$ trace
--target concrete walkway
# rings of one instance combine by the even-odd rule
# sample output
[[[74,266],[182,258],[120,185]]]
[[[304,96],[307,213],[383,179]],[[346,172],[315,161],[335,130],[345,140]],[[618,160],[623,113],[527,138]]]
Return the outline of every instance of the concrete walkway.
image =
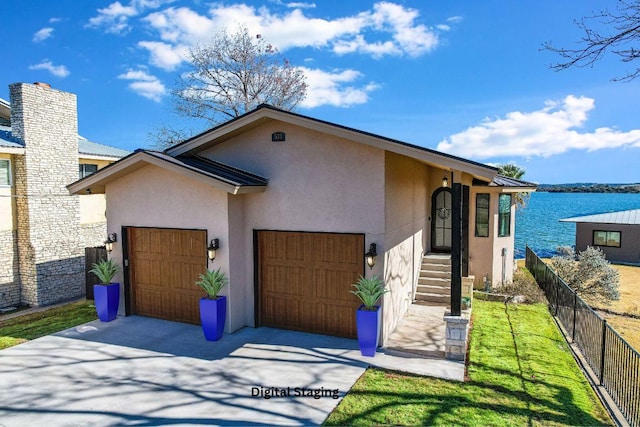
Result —
[[[354,340],[266,328],[245,328],[214,343],[205,341],[199,326],[132,316],[105,323],[97,321],[0,351],[0,422],[1,426],[62,425],[106,426],[111,425],[194,425],[205,424],[228,425],[316,425],[322,423],[369,365],[445,378],[462,380],[464,364],[443,360],[390,356],[381,350],[374,359],[361,356]]]
[[[385,351],[389,354],[393,354],[400,355],[405,354],[425,357],[444,358],[445,354],[446,326],[444,319],[446,308],[445,306],[421,305],[415,303],[410,306],[408,311],[402,319],[385,344]]]

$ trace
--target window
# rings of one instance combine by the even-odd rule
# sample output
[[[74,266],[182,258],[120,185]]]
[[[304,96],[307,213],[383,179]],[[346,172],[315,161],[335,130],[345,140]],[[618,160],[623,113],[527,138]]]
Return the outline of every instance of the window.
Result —
[[[79,178],[83,178],[92,174],[96,172],[98,168],[96,164],[80,164],[79,167]]]
[[[489,237],[489,210],[490,194],[476,194],[476,204],[475,237]]]
[[[597,230],[593,232],[593,245],[596,246],[621,247],[621,232],[617,231],[599,231]]]
[[[0,186],[12,186],[11,174],[10,159],[0,159]]]
[[[509,194],[501,194],[499,197],[499,213],[498,236],[503,237],[510,236],[510,224],[511,214],[512,196]]]

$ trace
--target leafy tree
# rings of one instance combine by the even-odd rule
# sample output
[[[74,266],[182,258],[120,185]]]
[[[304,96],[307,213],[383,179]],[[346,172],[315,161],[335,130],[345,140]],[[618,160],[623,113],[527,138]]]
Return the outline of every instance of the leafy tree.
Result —
[[[602,303],[607,304],[611,301],[620,299],[619,286],[619,274],[606,259],[604,253],[598,248],[590,247],[576,254],[572,247],[562,247],[558,249],[558,255],[552,258],[551,264],[558,274],[579,296],[583,297],[590,303]]]
[[[614,12],[607,9],[573,22],[584,32],[579,47],[574,49],[560,48],[553,46],[551,42],[544,43],[543,48],[559,54],[565,60],[554,64],[550,67],[557,71],[567,69],[574,66],[579,67],[592,66],[608,52],[618,56],[623,63],[630,63],[640,58],[640,0],[618,0]],[[631,81],[640,75],[640,66],[633,71],[628,72],[622,77],[613,78],[614,81]],[[606,29],[595,28],[598,25],[603,25]]]
[[[292,110],[306,97],[307,86],[305,74],[301,69],[293,66],[259,35],[253,39],[246,27],[239,27],[235,34],[229,34],[224,30],[215,35],[208,43],[195,46],[188,51],[190,70],[181,75],[172,93],[174,97],[176,111],[183,116],[206,120],[210,126],[239,116],[265,103],[284,110]]]

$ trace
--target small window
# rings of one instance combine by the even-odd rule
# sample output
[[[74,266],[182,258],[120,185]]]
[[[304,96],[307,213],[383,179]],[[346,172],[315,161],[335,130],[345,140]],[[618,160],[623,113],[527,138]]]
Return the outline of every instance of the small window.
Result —
[[[490,194],[476,194],[476,220],[475,237],[489,237],[489,212]]]
[[[79,178],[83,178],[92,174],[96,172],[98,168],[96,164],[80,164],[79,167]]]
[[[499,213],[498,236],[501,237],[505,237],[510,236],[510,224],[511,214],[512,196],[509,194],[501,194],[499,197]]]
[[[617,247],[621,247],[621,232],[617,231],[593,231],[593,245],[596,246]]]
[[[0,186],[12,186],[11,173],[11,167],[9,159],[0,159]]]

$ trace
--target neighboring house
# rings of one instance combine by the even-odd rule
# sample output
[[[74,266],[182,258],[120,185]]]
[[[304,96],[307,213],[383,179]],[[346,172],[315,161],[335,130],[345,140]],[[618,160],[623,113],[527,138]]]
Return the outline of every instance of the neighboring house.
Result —
[[[85,290],[84,259],[84,247],[102,245],[106,237],[105,196],[101,194],[76,196],[69,196],[67,185],[127,155],[126,151],[88,141],[78,135],[76,95],[52,89],[43,83],[30,84],[18,83],[10,85],[10,103],[0,99],[0,308],[19,305],[46,305],[84,295]]]
[[[561,219],[562,222],[576,222],[576,251],[583,251],[589,246],[601,248],[609,262],[620,263],[640,264],[640,209],[629,210],[583,216]]]
[[[428,281],[445,282],[442,272],[434,271],[434,278],[421,278],[423,255],[435,252],[452,255],[453,273],[447,287],[459,293],[462,275],[475,275],[479,286],[484,275],[495,282],[512,278],[515,208],[513,193],[536,190],[533,184],[498,176],[495,168],[458,157],[263,105],[252,111],[161,152],[140,150],[68,187],[71,194],[107,193],[108,231],[119,235],[111,256],[123,263],[121,314],[138,314],[198,324],[198,300],[203,293],[193,282],[206,267],[223,269],[231,283],[222,291],[228,298],[227,332],[258,325],[354,337],[357,300],[349,291],[359,276],[379,274],[390,291],[383,297],[383,336],[385,340]],[[207,247],[214,238],[221,243],[214,261],[207,262]],[[364,255],[376,243],[377,255],[373,270],[366,266]]]

